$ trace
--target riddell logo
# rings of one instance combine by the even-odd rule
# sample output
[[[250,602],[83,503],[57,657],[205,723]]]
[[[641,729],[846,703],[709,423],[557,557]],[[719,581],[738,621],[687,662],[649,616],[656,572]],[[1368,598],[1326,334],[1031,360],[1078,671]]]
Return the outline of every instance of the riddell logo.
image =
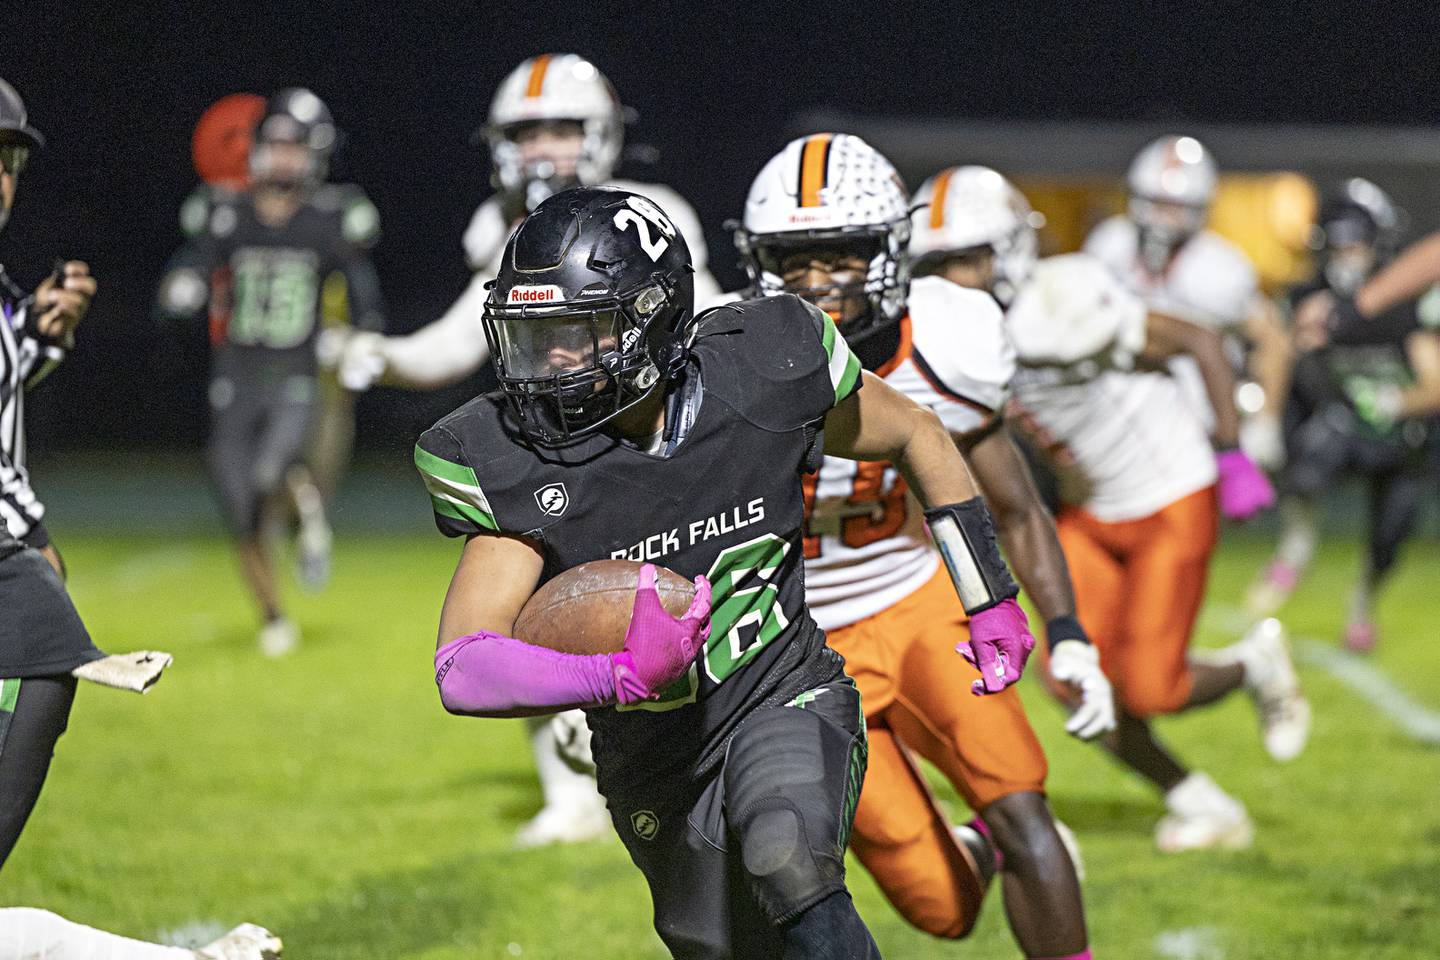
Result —
[[[826,214],[797,212],[790,214],[788,219],[792,223],[811,223],[825,221],[831,218]]]
[[[538,286],[518,286],[510,289],[507,299],[507,303],[538,303],[554,301],[562,299],[562,291],[557,285],[540,285]]]

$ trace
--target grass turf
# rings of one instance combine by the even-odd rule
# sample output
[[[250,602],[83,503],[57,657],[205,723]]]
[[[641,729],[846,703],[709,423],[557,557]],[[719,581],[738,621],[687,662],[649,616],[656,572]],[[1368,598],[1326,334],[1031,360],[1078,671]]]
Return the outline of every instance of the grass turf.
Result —
[[[665,952],[650,929],[648,891],[617,841],[521,853],[509,849],[513,832],[540,804],[520,723],[451,718],[441,710],[429,676],[433,630],[457,546],[434,537],[342,537],[334,582],[324,596],[294,600],[306,637],[298,653],[274,663],[257,656],[251,613],[226,546],[220,539],[195,534],[162,540],[87,535],[64,538],[74,595],[99,644],[114,651],[157,647],[177,654],[176,667],[146,698],[83,686],[39,807],[0,881],[0,904],[44,906],[73,919],[144,938],[191,925],[260,921],[283,934],[288,956],[307,960],[662,957]],[[1440,954],[1440,750],[1414,744],[1355,694],[1324,673],[1306,669],[1317,720],[1309,752],[1286,768],[1270,762],[1260,749],[1253,714],[1243,697],[1160,725],[1162,734],[1186,757],[1247,803],[1259,829],[1251,851],[1161,857],[1149,837],[1161,809],[1158,798],[1092,749],[1066,739],[1057,709],[1027,680],[1031,716],[1050,753],[1052,806],[1078,833],[1087,861],[1086,902],[1097,958],[1415,958]],[[1411,552],[1381,607],[1381,646],[1373,661],[1420,701],[1440,709],[1440,657],[1435,656],[1440,547],[1421,542]],[[864,871],[852,867],[851,886],[887,957],[1016,956],[996,891],[967,947],[914,933],[889,909]],[[1351,546],[1327,546],[1284,616],[1294,633],[1330,640],[1337,632],[1355,555]],[[1215,562],[1211,597],[1234,603],[1264,556],[1259,540],[1230,539]],[[1206,616],[1201,643],[1226,643],[1222,616]]]

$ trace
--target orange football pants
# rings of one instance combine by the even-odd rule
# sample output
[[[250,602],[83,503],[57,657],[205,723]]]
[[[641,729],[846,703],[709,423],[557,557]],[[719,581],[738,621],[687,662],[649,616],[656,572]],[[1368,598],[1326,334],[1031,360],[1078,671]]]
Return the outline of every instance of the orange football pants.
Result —
[[[943,565],[924,586],[895,605],[854,624],[827,632],[830,645],[846,658],[846,669],[860,690],[868,730],[869,766],[852,831],[851,848],[900,914],[915,927],[940,937],[962,937],[972,928],[983,894],[971,856],[953,837],[950,823],[910,755],[912,750],[938,767],[975,812],[982,812],[991,802],[1015,792],[1043,792],[1048,764],[1015,689],[979,698],[971,693],[971,684],[980,674],[954,651],[957,643],[968,639],[967,619]]]
[[[1057,532],[1070,569],[1079,619],[1099,652],[1103,670],[1112,683],[1118,701],[1131,714],[1142,718],[1181,710],[1194,685],[1186,654],[1204,595],[1210,559],[1218,537],[1217,497],[1213,486],[1187,496],[1146,517],[1124,522],[1105,522],[1078,508],[1064,508],[1057,519]]]

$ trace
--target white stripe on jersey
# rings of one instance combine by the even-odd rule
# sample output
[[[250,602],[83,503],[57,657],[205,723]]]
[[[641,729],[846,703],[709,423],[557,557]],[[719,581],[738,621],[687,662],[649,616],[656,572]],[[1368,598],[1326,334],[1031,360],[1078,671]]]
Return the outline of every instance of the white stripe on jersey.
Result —
[[[36,371],[36,363],[56,359],[52,354],[59,352],[43,348],[34,338],[24,335],[25,312],[22,307],[7,318],[0,316],[0,520],[10,535],[17,539],[24,538],[43,517],[44,507],[31,490],[24,464],[25,453],[23,409],[23,396],[26,384],[35,380],[33,374],[46,372],[45,365]],[[0,300],[9,300],[6,291],[11,284],[0,272]]]

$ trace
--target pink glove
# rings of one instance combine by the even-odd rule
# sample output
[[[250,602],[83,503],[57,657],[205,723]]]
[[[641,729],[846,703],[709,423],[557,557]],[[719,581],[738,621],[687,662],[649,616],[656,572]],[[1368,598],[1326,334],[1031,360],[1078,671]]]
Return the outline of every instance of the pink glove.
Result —
[[[695,578],[695,596],[686,613],[678,621],[663,608],[656,587],[656,567],[646,563],[641,569],[635,600],[622,651],[612,655],[615,692],[618,703],[627,704],[658,697],[665,687],[683,677],[708,639],[711,587],[704,575]]]
[[[704,576],[695,579],[696,594],[687,613],[677,621],[664,610],[655,588],[655,568],[648,564],[642,569],[623,651],[615,654],[579,655],[566,654],[487,631],[460,637],[442,646],[435,655],[436,680],[444,707],[452,713],[483,716],[508,716],[537,709],[566,709],[576,706],[598,707],[617,702],[628,704],[656,697],[671,683],[683,677],[708,637],[711,588]]]
[[[977,696],[999,692],[1017,681],[1036,642],[1028,627],[1028,619],[1017,601],[1012,598],[973,615],[970,620],[970,641],[956,645],[956,650],[973,666],[980,670],[983,678],[972,683],[972,693]]]
[[[1269,479],[1244,452],[1238,449],[1219,451],[1217,458],[1219,497],[1222,516],[1232,520],[1247,520],[1275,503],[1275,494]]]

